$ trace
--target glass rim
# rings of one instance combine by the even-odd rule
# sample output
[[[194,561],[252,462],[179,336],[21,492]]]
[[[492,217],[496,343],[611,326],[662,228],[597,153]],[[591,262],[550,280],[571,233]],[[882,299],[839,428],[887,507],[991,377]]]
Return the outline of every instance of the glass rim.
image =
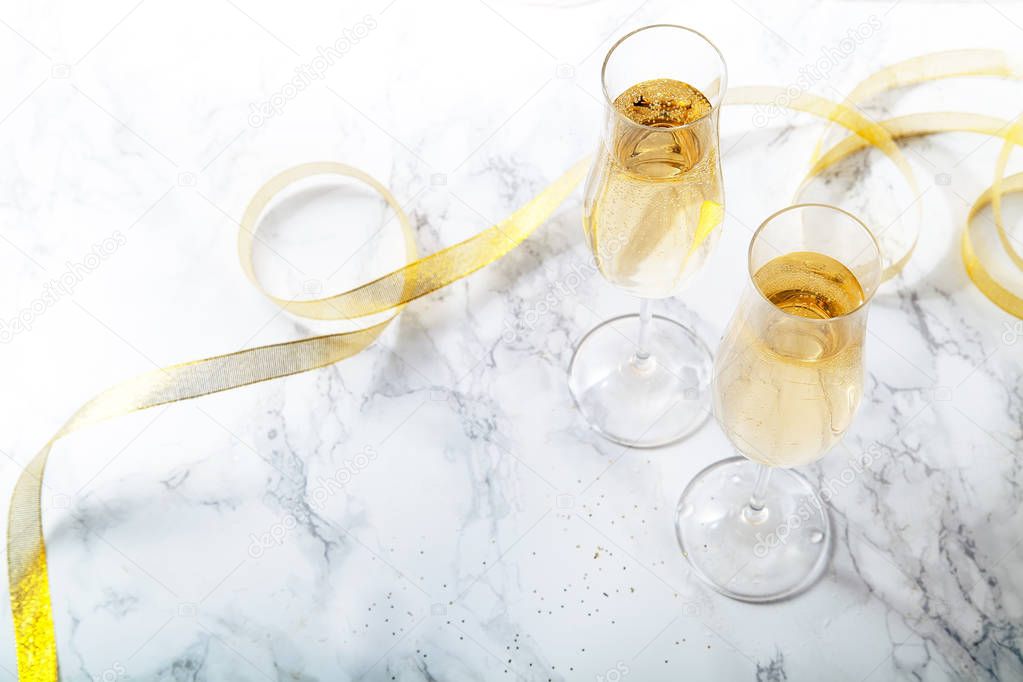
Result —
[[[753,268],[753,248],[761,234],[771,222],[780,216],[791,211],[813,208],[820,208],[843,214],[861,228],[869,238],[870,244],[874,246],[875,260],[877,267],[877,280],[860,305],[847,313],[826,318],[799,317],[798,319],[811,323],[829,324],[835,321],[854,316],[867,308],[883,281],[884,264],[879,242],[874,234],[860,218],[845,209],[830,204],[820,203],[799,203],[784,207],[776,211],[764,219],[751,238],[747,253],[747,272],[751,286],[762,300],[776,309],[775,303],[771,302],[756,283]],[[793,317],[797,316],[784,313]]]
[[[666,23],[657,23],[643,26],[633,30],[618,39],[609,49],[603,61],[600,74],[601,82],[601,89],[607,106],[618,117],[639,128],[648,128],[667,132],[687,129],[703,122],[715,114],[722,106],[727,88],[728,73],[727,64],[722,53],[715,43],[702,33],[689,27],[678,24]],[[614,106],[614,100],[608,92],[606,75],[609,62],[616,49],[630,38],[644,31],[658,28],[670,28],[682,30],[695,36],[707,44],[717,56],[721,67],[721,79],[720,93],[717,103],[712,103],[710,111],[698,119],[682,125],[667,127],[656,127],[638,123],[621,114]]]

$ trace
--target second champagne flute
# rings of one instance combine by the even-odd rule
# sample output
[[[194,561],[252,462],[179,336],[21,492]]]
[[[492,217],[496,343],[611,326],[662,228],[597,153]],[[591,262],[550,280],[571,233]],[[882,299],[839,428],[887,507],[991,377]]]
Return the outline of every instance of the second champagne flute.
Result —
[[[726,66],[718,49],[700,33],[678,25],[655,25],[636,30],[619,40],[607,54],[601,74],[607,115],[601,145],[586,185],[584,227],[600,273],[612,284],[642,299],[639,313],[610,319],[589,332],[577,347],[569,369],[569,384],[573,397],[590,426],[609,439],[632,447],[654,447],[677,441],[692,432],[709,413],[707,396],[713,361],[707,346],[694,332],[675,321],[651,314],[650,300],[676,295],[705,260],[716,240],[724,209],[719,153],[718,112],[726,87]]]
[[[882,257],[873,235],[861,221],[839,208],[815,203],[791,206],[767,218],[750,243],[748,265],[750,281],[717,352],[713,390],[716,420],[741,456],[717,462],[696,475],[681,496],[676,513],[676,530],[684,555],[698,575],[723,594],[742,601],[763,602],[786,598],[811,585],[826,568],[830,544],[830,524],[826,508],[807,479],[790,468],[816,461],[837,443],[852,422],[863,391],[863,348],[869,304],[882,276]]]

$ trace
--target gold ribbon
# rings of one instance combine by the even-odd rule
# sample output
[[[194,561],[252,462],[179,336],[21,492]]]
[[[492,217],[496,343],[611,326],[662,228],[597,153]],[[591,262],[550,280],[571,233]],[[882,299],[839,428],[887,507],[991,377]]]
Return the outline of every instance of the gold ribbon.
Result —
[[[989,189],[996,226],[1002,245],[1018,269],[1023,270],[1023,259],[1013,245],[1004,224],[1001,209],[1001,197],[1005,188],[1011,191],[1020,191],[1008,188],[1012,185],[1010,177],[1003,180],[1007,163],[1013,147],[1020,144],[1020,140],[1023,136],[1023,115],[1011,124],[1011,128],[1007,131],[1003,128],[999,129],[999,133],[1006,139],[997,161],[993,185]]]
[[[917,184],[911,168],[889,131],[882,125],[869,119],[851,107],[808,93],[799,93],[793,98],[786,88],[758,86],[731,89],[726,93],[725,104],[781,106],[819,117],[850,130],[863,143],[860,148],[871,146],[880,150],[892,161],[903,176],[914,195],[918,194]],[[907,240],[903,234],[893,237],[891,232],[873,230],[881,248],[883,263],[883,282],[899,273],[910,258],[916,243],[922,218],[921,209],[917,203],[918,217],[915,228]],[[803,180],[796,195],[817,175],[828,167],[817,164]],[[907,242],[909,246],[900,248],[901,242]]]
[[[1013,249],[1009,236],[1003,225],[1000,209],[1000,199],[1003,194],[1023,191],[1023,173],[1002,179],[1010,150],[1016,145],[1023,145],[1023,126],[994,117],[979,114],[960,112],[934,112],[902,116],[880,122],[895,140],[949,132],[969,132],[1004,138],[1005,144],[996,165],[995,182],[976,199],[968,212],[961,240],[961,255],[968,275],[977,287],[993,302],[1007,312],[1023,319],[1023,299],[994,277],[976,252],[973,242],[977,214],[991,203],[996,226],[1002,245],[1017,267],[1023,270],[1023,261]],[[867,146],[861,138],[848,137],[823,154],[814,166],[813,172],[819,172]]]
[[[996,118],[970,113],[952,112],[918,114],[896,118],[882,123],[896,139],[946,132],[972,132],[1006,138],[995,167],[993,184],[978,197],[968,212],[961,241],[961,256],[968,276],[984,295],[1008,313],[1023,319],[1023,298],[993,276],[976,252],[972,238],[977,214],[991,203],[996,229],[1002,246],[1016,268],[1023,271],[1023,258],[1014,247],[1004,224],[1000,200],[1005,193],[1023,192],[1023,183],[1017,175],[1005,178],[1005,169],[1013,147],[1022,143],[1023,115],[1011,124]],[[855,106],[883,92],[942,79],[965,77],[995,77],[1023,81],[1023,60],[998,50],[980,49],[965,49],[934,53],[911,58],[885,68],[869,76],[858,84],[844,101],[851,106]],[[811,173],[822,170],[855,150],[844,148],[855,140],[849,137],[825,154],[821,152],[826,132],[818,143],[814,153],[814,168]]]
[[[41,489],[47,460],[55,441],[85,427],[113,417],[328,366],[360,352],[373,342],[407,303],[443,287],[495,261],[520,244],[575,190],[587,171],[588,161],[583,160],[503,221],[451,247],[417,260],[413,230],[405,213],[386,187],[361,171],[339,163],[312,163],[294,167],[272,178],[254,195],[241,222],[238,243],[240,261],[247,276],[264,295],[293,314],[316,319],[350,320],[385,314],[385,319],[360,329],[249,349],[154,370],[113,386],[90,400],[71,417],[29,463],[18,479],[11,500],[8,527],[8,571],[20,679],[26,682],[58,680],[58,669],[41,514]],[[258,218],[274,196],[292,183],[319,174],[334,174],[358,179],[374,188],[398,215],[405,237],[408,265],[371,282],[342,293],[315,300],[298,301],[279,298],[264,290],[253,269],[252,251]]]
[[[371,344],[407,303],[458,280],[506,255],[540,226],[583,180],[589,160],[583,160],[503,221],[451,247],[417,260],[413,232],[407,216],[387,188],[356,168],[330,162],[303,164],[277,175],[259,189],[244,213],[238,241],[240,263],[249,279],[267,298],[295,315],[322,320],[356,320],[367,324],[361,329],[259,347],[153,370],[105,390],[80,408],[31,460],[19,477],[11,498],[8,532],[9,583],[20,680],[54,682],[59,676],[41,516],[41,492],[48,455],[58,439],[92,424],[129,413],[320,368],[353,356]],[[359,179],[377,191],[397,214],[405,239],[407,265],[350,291],[312,300],[293,300],[276,297],[262,287],[252,265],[252,249],[259,218],[276,194],[299,180],[326,173]],[[882,151],[904,175],[910,188],[916,191],[915,179],[895,140],[903,137],[965,129],[1005,137],[1006,144],[997,166],[995,184],[976,201],[969,217],[992,202],[1000,225],[1000,195],[1023,190],[1023,174],[1001,179],[1011,146],[1021,140],[1020,125],[999,127],[999,120],[972,114],[922,114],[876,123],[849,106],[804,93],[782,106],[816,115],[850,130],[854,135],[815,158],[808,180],[845,157],[869,145]],[[954,75],[972,75],[983,70],[1017,78],[1019,73],[1003,54],[990,51],[961,51],[926,56],[885,69],[860,84],[853,94],[863,98],[898,85]],[[1023,317],[1023,301],[993,279],[973,253],[968,226],[963,236],[963,258],[972,279],[991,300],[1013,314]],[[729,92],[725,103],[775,105],[788,93],[782,88],[743,88]],[[703,206],[696,238],[703,240],[721,221],[723,211]],[[908,251],[886,254],[886,276],[894,276],[909,258],[916,238],[912,234]],[[956,59],[969,55],[969,63],[956,69]]]
[[[882,123],[895,139],[951,132],[968,132],[1006,138],[995,165],[993,182],[974,202],[966,218],[960,250],[967,275],[990,301],[1012,315],[1023,319],[1023,297],[992,274],[977,253],[973,238],[977,215],[990,204],[999,240],[1017,270],[1023,271],[1023,259],[1013,244],[1002,215],[1002,198],[1003,194],[1023,191],[1023,183],[1018,176],[1006,177],[1006,169],[1013,147],[1023,143],[1023,116],[1012,123],[974,113],[956,112],[932,112],[896,118]],[[1023,80],[1023,60],[999,50],[967,49],[933,53],[911,58],[888,66],[857,84],[844,102],[854,106],[883,92],[944,79],[976,77]],[[863,147],[854,137],[847,138],[825,153],[820,152],[827,134],[821,136],[814,151],[812,175],[827,168],[845,156]]]

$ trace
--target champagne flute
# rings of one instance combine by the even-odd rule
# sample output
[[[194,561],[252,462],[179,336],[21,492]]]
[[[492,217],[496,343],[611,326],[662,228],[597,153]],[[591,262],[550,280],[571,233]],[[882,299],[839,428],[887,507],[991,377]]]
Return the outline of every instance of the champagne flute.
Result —
[[[702,35],[686,27],[654,24],[637,30],[620,39],[607,53],[601,74],[607,114],[600,147],[586,184],[583,226],[599,272],[612,284],[642,299],[639,313],[612,318],[590,331],[577,346],[569,370],[569,389],[589,425],[609,439],[632,447],[654,447],[680,440],[700,425],[706,416],[712,360],[708,347],[694,332],[675,321],[651,314],[650,300],[675,295],[703,263],[715,243],[723,209],[718,130],[719,109],[726,87],[726,67],[719,50]]]
[[[721,593],[742,601],[763,602],[786,598],[810,586],[826,568],[830,547],[830,523],[825,507],[806,478],[789,468],[812,462],[825,454],[849,427],[861,398],[864,372],[862,355],[869,304],[882,276],[882,257],[874,236],[862,222],[842,209],[820,204],[800,204],[783,209],[768,218],[756,232],[749,247],[748,270],[751,280],[727,329],[715,361],[713,392],[716,420],[741,455],[715,463],[698,474],[682,493],[676,512],[676,533],[684,554],[696,574]]]

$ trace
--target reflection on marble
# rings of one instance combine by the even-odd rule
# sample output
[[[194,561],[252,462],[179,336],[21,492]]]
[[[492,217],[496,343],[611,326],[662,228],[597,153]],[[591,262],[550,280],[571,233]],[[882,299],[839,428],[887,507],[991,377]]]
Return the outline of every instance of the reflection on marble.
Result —
[[[537,236],[499,263],[409,307],[374,348],[333,368],[120,419],[67,439],[51,457],[45,512],[62,677],[69,680],[669,680],[1023,679],[1023,328],[972,289],[958,260],[955,237],[973,196],[988,183],[998,144],[962,135],[910,144],[924,193],[925,231],[912,266],[879,295],[871,313],[867,393],[856,423],[841,445],[807,472],[829,495],[837,539],[833,562],[821,584],[790,602],[757,607],[728,601],[693,579],[675,545],[671,515],[679,492],[700,468],[731,453],[712,420],[684,444],[649,452],[622,450],[589,432],[572,406],[564,376],[574,342],[593,325],[634,305],[594,275],[581,233],[576,197]],[[77,6],[38,3],[0,9],[2,45],[11,76],[0,96],[0,163],[3,167],[0,320],[18,317],[62,274],[119,230],[125,242],[48,303],[0,348],[2,431],[0,477],[7,495],[22,464],[76,406],[106,384],[150,367],[318,332],[326,327],[282,315],[250,289],[234,262],[234,224],[258,184],[287,165],[315,159],[354,162],[385,182],[408,208],[424,252],[453,243],[507,214],[594,146],[600,119],[598,65],[612,38],[646,22],[679,21],[703,29],[727,55],[733,84],[797,83],[802,69],[872,16],[880,27],[812,84],[833,98],[878,66],[918,53],[961,46],[1018,47],[1023,9],[1010,5],[830,2],[772,4],[575,1],[299,3],[249,1],[164,3],[148,0]],[[751,109],[724,112],[722,142],[728,215],[718,249],[685,296],[656,306],[716,341],[742,287],[743,253],[753,227],[790,196],[820,130],[783,115],[758,128]],[[305,209],[284,207],[259,256],[261,268],[282,294],[314,294],[355,282],[387,264],[397,233],[376,202],[323,192]],[[915,89],[867,111],[969,108],[1003,116],[1023,109],[1019,88],[988,80]],[[853,159],[838,177],[859,182],[848,199],[883,214],[901,199]],[[0,618],[0,676],[16,677],[11,623]],[[866,453],[871,464],[849,477],[850,461]],[[971,107],[947,103],[959,91]]]

